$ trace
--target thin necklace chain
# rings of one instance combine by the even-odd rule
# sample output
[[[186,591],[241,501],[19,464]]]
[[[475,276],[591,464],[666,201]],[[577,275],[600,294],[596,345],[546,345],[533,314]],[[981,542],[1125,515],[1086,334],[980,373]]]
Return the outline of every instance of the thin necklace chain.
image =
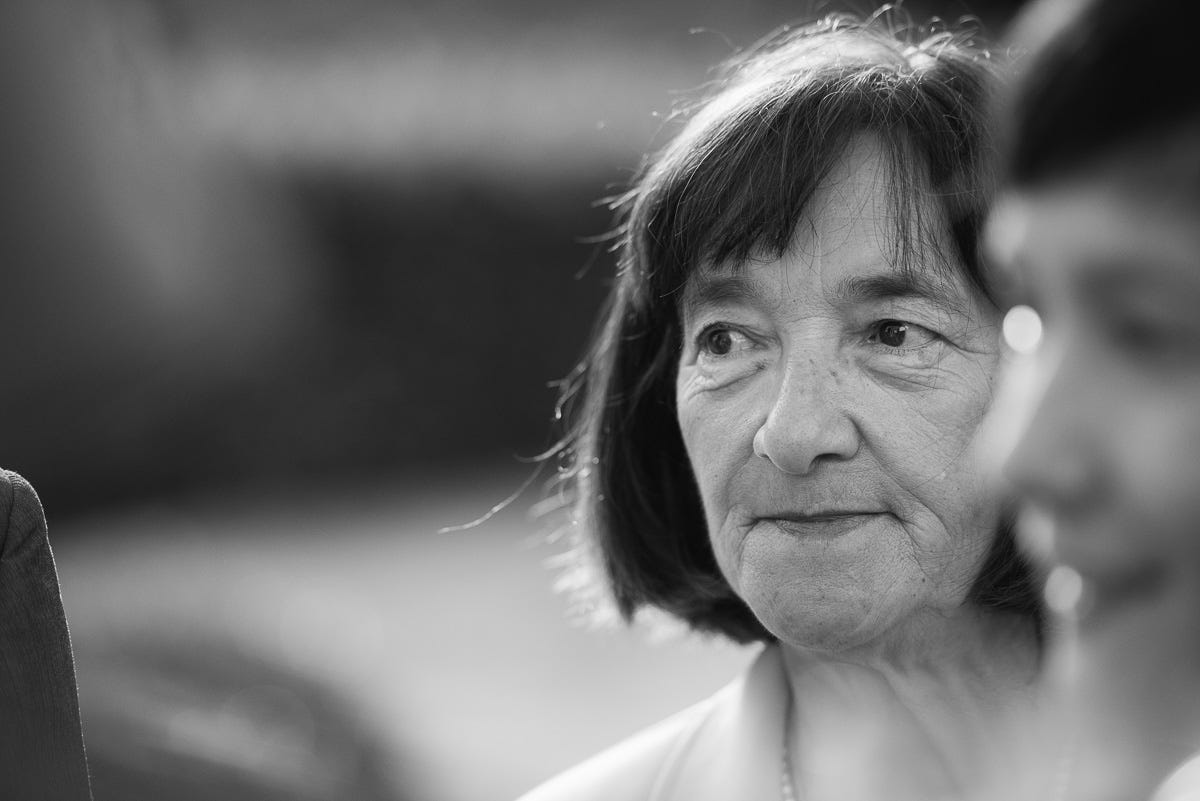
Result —
[[[788,738],[785,734],[785,745],[783,750],[781,778],[781,787],[782,801],[798,801],[798,799],[791,775],[791,771],[789,755],[786,742]]]
[[[794,711],[795,705],[789,685],[788,702],[785,710],[784,721],[783,746],[782,750],[781,791],[782,801],[799,801],[792,775],[790,751],[791,729],[791,721]]]

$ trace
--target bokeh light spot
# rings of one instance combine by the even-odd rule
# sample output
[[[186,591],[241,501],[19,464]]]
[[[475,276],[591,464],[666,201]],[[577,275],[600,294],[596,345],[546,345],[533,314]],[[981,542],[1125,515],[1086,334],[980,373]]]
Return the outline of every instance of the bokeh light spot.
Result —
[[[1054,568],[1047,578],[1044,590],[1044,596],[1048,607],[1054,612],[1061,614],[1069,614],[1076,609],[1083,595],[1084,586],[1082,576],[1072,568],[1060,565]]]
[[[1028,354],[1036,350],[1042,339],[1043,329],[1041,318],[1033,308],[1025,305],[1018,305],[1011,308],[1004,317],[1002,328],[1004,340],[1009,347],[1017,353]]]

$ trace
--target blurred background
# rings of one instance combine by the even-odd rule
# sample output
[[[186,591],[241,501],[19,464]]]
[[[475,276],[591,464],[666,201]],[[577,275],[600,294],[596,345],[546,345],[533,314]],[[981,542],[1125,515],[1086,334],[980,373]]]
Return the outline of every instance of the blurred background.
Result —
[[[479,527],[436,533],[479,517],[520,488],[535,470],[528,459],[549,446],[554,387],[579,357],[611,272],[611,256],[595,241],[612,223],[601,199],[620,191],[660,135],[672,101],[703,83],[711,65],[781,24],[864,3],[409,0],[11,0],[0,11],[0,93],[7,115],[0,134],[4,332],[3,465],[30,478],[45,502],[74,642],[96,799],[406,799],[466,801],[510,797],[596,750],[708,694],[736,674],[754,652],[690,639],[659,642],[639,632],[593,632],[572,625],[546,564],[556,551],[531,513],[543,478]],[[913,19],[978,17],[986,33],[1002,33],[1017,0],[931,0],[903,5]]]

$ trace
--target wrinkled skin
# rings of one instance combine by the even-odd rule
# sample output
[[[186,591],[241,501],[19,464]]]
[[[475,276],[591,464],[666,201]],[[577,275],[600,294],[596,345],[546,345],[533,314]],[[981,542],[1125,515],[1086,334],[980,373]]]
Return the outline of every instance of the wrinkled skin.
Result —
[[[790,647],[820,653],[901,650],[951,631],[966,611],[963,602],[996,532],[999,505],[983,482],[972,440],[989,403],[999,355],[996,310],[967,285],[959,266],[945,261],[948,247],[921,250],[906,283],[893,249],[895,222],[888,198],[889,169],[870,136],[860,136],[817,193],[783,258],[754,259],[737,269],[720,265],[697,271],[683,293],[684,344],[677,377],[678,419],[703,502],[710,538],[723,575],[769,629]],[[930,202],[923,211],[939,245],[946,241],[939,211]]]

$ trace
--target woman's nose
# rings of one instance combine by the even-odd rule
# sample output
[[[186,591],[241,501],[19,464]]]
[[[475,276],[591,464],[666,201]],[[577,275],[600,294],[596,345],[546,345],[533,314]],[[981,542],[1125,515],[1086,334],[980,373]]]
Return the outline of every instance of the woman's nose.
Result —
[[[789,367],[782,377],[772,404],[764,421],[754,434],[753,449],[755,455],[767,459],[781,471],[795,475],[804,475],[814,471],[821,462],[849,460],[857,453],[861,443],[861,436],[857,426],[845,407],[844,388],[839,385],[836,370],[819,368],[811,361],[804,366]]]
[[[1089,448],[1088,427],[1097,411],[1089,400],[1101,396],[1087,383],[1093,379],[1088,371],[1060,352],[1021,358],[1008,369],[999,405],[1003,421],[1001,469],[1006,478],[1028,499],[1061,512],[1086,502],[1096,485],[1095,474],[1097,466]]]

